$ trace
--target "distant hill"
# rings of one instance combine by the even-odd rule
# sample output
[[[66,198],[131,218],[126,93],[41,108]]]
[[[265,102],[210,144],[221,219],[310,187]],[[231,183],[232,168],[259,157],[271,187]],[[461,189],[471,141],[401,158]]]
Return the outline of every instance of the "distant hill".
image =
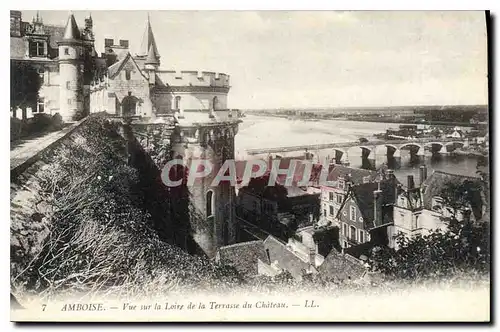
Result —
[[[295,108],[280,108],[258,109],[241,109],[242,111],[250,113],[255,112],[277,113],[284,112],[305,112],[338,113],[382,113],[403,112],[408,113],[412,112],[417,113],[422,113],[440,111],[451,112],[449,111],[464,112],[477,112],[479,113],[488,112],[488,105],[441,105],[429,106],[398,106],[376,107],[339,107]]]

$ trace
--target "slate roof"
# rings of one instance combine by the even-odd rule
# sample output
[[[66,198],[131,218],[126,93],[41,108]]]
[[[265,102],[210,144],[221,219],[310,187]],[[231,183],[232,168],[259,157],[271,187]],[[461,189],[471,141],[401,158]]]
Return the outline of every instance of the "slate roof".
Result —
[[[294,278],[300,279],[307,270],[309,269],[310,265],[309,263],[304,261],[287,248],[286,244],[272,236],[268,236],[264,242],[264,246],[266,250],[269,250],[270,262],[272,263],[276,261],[281,268],[291,273]]]
[[[58,53],[58,46],[57,42],[62,40],[65,30],[65,26],[48,25],[44,25],[44,29],[45,33],[49,35],[49,57],[54,58]],[[10,59],[25,59],[26,50],[25,37],[10,37]]]
[[[432,210],[432,201],[433,197],[439,196],[442,190],[446,184],[451,182],[458,183],[463,183],[467,181],[480,181],[480,178],[471,176],[466,176],[449,173],[441,171],[434,171],[424,182],[422,186],[422,198],[423,204],[425,209]],[[475,197],[474,201],[476,201],[480,204],[474,204],[472,207],[473,212],[476,219],[477,220],[481,219],[482,215],[482,206],[484,203],[480,192],[475,193]]]
[[[340,165],[336,165],[330,172],[328,176],[328,181],[336,181],[342,176],[347,178],[355,184],[362,184],[364,181],[364,177],[369,177],[370,181],[374,181],[377,177],[378,173],[374,171]]]
[[[149,49],[149,51],[147,57],[145,61],[145,64],[159,64],[158,56],[156,52],[155,53],[155,48],[152,44]]]
[[[326,257],[323,263],[318,268],[318,273],[320,277],[329,280],[343,281],[354,280],[362,278],[366,272],[365,268],[362,264],[357,262],[353,258],[349,259],[346,255],[338,252],[337,250],[333,249]]]
[[[77,40],[81,39],[81,33],[79,29],[73,14],[70,14],[65,29],[64,34],[62,39],[65,40]]]
[[[139,55],[146,55],[148,54],[151,47],[153,47],[154,54],[159,57],[159,53],[157,47],[152,29],[150,22],[149,17],[148,17],[146,29],[143,35]]]
[[[380,187],[382,198],[382,222],[378,224],[374,224],[373,220],[374,218],[374,191],[378,190],[379,182],[372,182],[355,185],[351,187],[349,193],[344,200],[339,210],[338,215],[342,212],[346,202],[352,197],[355,201],[362,215],[364,225],[366,230],[389,223],[393,221],[393,208],[392,204],[394,204],[396,200],[396,190],[398,181],[394,178],[380,181]]]
[[[145,79],[147,79],[143,72],[139,67],[136,62],[128,51],[123,58],[117,62],[112,65],[108,67],[108,75],[109,79],[114,79],[118,73],[122,70],[123,67],[129,60],[133,62],[137,69]]]
[[[57,42],[62,40],[64,35],[65,30],[65,26],[48,25],[44,25],[44,29],[46,33],[50,35],[49,39],[49,43],[50,47],[54,49],[58,49],[58,45]]]
[[[10,37],[10,58],[13,59],[22,59],[25,57],[26,51],[25,42],[23,38],[21,37]]]
[[[267,264],[271,264],[267,256],[264,246],[264,242],[260,240],[247,242],[239,243],[219,248],[219,258],[221,263],[233,266],[240,273],[247,276],[253,276],[258,274],[258,259]]]

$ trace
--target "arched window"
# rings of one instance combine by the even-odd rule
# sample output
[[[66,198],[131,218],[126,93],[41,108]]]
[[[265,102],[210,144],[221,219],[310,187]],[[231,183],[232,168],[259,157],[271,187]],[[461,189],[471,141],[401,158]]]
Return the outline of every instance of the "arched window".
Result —
[[[178,110],[180,109],[181,98],[180,96],[176,96],[175,99],[175,109]]]
[[[206,194],[206,213],[207,217],[209,217],[213,215],[214,205],[213,195],[213,191],[209,190]]]
[[[214,111],[215,110],[219,109],[218,108],[218,98],[216,95],[213,99],[212,103]]]

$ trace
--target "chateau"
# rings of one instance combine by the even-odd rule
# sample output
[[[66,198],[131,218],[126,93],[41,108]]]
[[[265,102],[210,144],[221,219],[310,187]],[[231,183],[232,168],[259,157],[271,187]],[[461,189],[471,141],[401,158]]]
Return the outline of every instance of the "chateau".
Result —
[[[180,159],[187,167],[193,158],[203,158],[210,161],[214,171],[195,185],[184,189],[188,191],[178,195],[170,189],[174,222],[188,224],[191,231],[176,236],[180,237],[181,247],[190,247],[187,243],[189,237],[196,243],[196,250],[212,258],[219,247],[236,242],[238,237],[234,216],[235,189],[227,183],[222,183],[215,188],[210,185],[225,160],[234,158],[234,138],[238,130],[238,115],[227,109],[227,95],[230,88],[228,75],[219,73],[202,71],[177,71],[161,69],[161,58],[148,16],[139,54],[130,54],[128,40],[105,39],[105,52],[100,55],[95,50],[92,16],[86,17],[84,28],[79,28],[74,16],[70,14],[65,27],[46,25],[38,14],[31,23],[23,22],[20,11],[11,11],[11,67],[28,65],[36,69],[42,80],[35,113],[61,114],[63,121],[70,122],[92,113],[105,112],[112,117],[132,119],[131,126],[135,140],[149,153],[153,136],[159,133],[161,140],[154,143],[168,149],[168,155],[156,165],[161,169],[167,160]],[[14,75],[14,79],[23,80],[25,75]],[[180,211],[184,203],[189,205],[188,210]]]
[[[140,50],[136,55],[129,52],[129,40],[104,39],[105,49],[100,55],[96,52],[94,44],[93,20],[90,15],[85,20],[83,28],[79,28],[73,14],[69,15],[66,26],[57,26],[45,24],[39,14],[30,22],[22,22],[21,11],[11,11],[10,17],[11,21],[11,60],[14,64],[29,63],[40,75],[42,82],[36,107],[32,111],[52,114],[60,113],[64,120],[69,121],[73,120],[77,114],[87,114],[95,112],[104,112],[118,116],[136,116],[150,119],[176,113],[182,118],[185,110],[220,110],[227,109],[227,95],[230,88],[228,74],[193,70],[165,70],[161,68],[161,58],[148,16]]]

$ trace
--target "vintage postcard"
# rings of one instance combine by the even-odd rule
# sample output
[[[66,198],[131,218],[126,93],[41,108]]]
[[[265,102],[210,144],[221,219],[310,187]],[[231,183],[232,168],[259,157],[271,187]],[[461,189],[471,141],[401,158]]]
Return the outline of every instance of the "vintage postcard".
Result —
[[[407,322],[490,322],[490,156],[488,78],[488,54],[489,12],[482,11],[41,11],[10,10],[10,286],[11,320],[17,322]]]

